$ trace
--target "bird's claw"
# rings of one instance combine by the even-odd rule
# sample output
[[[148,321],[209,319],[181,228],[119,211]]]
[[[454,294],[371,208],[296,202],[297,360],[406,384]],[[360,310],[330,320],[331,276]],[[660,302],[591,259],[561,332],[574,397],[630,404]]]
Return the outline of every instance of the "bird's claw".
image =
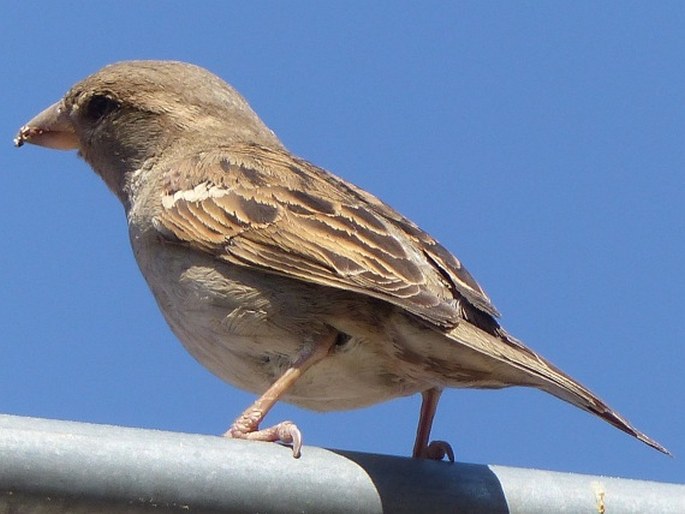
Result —
[[[241,422],[246,420],[238,420],[224,433],[224,437],[239,439],[253,440],[269,442],[277,442],[292,446],[293,458],[299,458],[301,454],[302,442],[302,434],[298,427],[291,421],[284,421],[269,428],[259,429],[255,426]]]
[[[453,450],[451,446],[447,441],[437,440],[429,443],[424,452],[424,458],[432,460],[441,461],[446,457],[450,463],[455,463],[455,458]]]

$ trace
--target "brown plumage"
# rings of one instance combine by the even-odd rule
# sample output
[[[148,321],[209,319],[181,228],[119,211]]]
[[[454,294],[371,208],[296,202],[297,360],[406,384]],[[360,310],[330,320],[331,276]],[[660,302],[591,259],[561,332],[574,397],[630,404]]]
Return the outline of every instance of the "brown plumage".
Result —
[[[451,451],[446,443],[428,444],[428,437],[439,394],[444,387],[496,388],[517,385],[537,387],[596,415],[660,451],[668,451],[634,427],[583,386],[505,332],[497,322],[498,313],[488,297],[455,256],[417,226],[372,195],[289,153],[234,89],[204,69],[178,62],[134,61],[111,65],[78,83],[57,103],[23,126],[15,142],[78,150],[124,204],[132,245],[142,271],[173,331],[200,362],[226,381],[263,395],[232,426],[227,436],[290,442],[298,455],[302,436],[290,421],[259,431],[258,425],[274,403],[280,399],[317,410],[349,409],[420,391],[424,400],[414,456],[438,457]]]

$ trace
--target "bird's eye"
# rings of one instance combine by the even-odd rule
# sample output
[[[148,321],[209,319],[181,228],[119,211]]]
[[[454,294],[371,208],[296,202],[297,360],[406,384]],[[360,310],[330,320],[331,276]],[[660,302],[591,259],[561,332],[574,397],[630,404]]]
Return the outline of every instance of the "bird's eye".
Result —
[[[119,108],[120,105],[118,101],[108,96],[99,94],[95,94],[90,98],[85,106],[85,116],[94,121],[98,120],[110,113]]]

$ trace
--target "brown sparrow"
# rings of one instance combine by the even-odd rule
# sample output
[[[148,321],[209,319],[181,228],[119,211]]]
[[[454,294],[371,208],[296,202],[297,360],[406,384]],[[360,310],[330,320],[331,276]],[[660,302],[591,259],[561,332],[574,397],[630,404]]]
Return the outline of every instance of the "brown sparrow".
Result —
[[[262,430],[258,426],[278,399],[319,411],[355,408],[421,392],[423,399],[413,456],[431,458],[454,457],[446,442],[429,442],[430,430],[442,388],[498,388],[523,385],[538,388],[591,413],[664,453],[668,450],[634,427],[582,385],[508,334],[499,324],[497,309],[458,259],[416,225],[372,195],[287,151],[233,88],[201,67],[178,62],[132,61],[110,65],[73,86],[62,99],[24,125],[14,142],[19,147],[25,142],[58,149],[76,149],[124,205],[135,258],[169,325],[191,354],[216,375],[238,387],[262,395],[232,425],[225,436],[290,443],[298,457],[302,439],[296,425],[287,421]]]

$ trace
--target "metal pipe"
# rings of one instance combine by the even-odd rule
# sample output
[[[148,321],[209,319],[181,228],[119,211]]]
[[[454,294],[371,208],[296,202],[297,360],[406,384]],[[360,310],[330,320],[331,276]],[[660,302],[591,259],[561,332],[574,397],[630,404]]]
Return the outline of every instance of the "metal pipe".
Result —
[[[274,444],[225,439],[217,437],[0,415],[0,512],[63,513],[123,512],[132,513],[288,512],[367,513],[451,512],[494,513],[605,512],[613,514],[656,512],[665,513],[685,513],[685,485],[669,484],[496,466],[425,461],[396,457],[305,447],[301,459],[293,459],[290,449]]]

